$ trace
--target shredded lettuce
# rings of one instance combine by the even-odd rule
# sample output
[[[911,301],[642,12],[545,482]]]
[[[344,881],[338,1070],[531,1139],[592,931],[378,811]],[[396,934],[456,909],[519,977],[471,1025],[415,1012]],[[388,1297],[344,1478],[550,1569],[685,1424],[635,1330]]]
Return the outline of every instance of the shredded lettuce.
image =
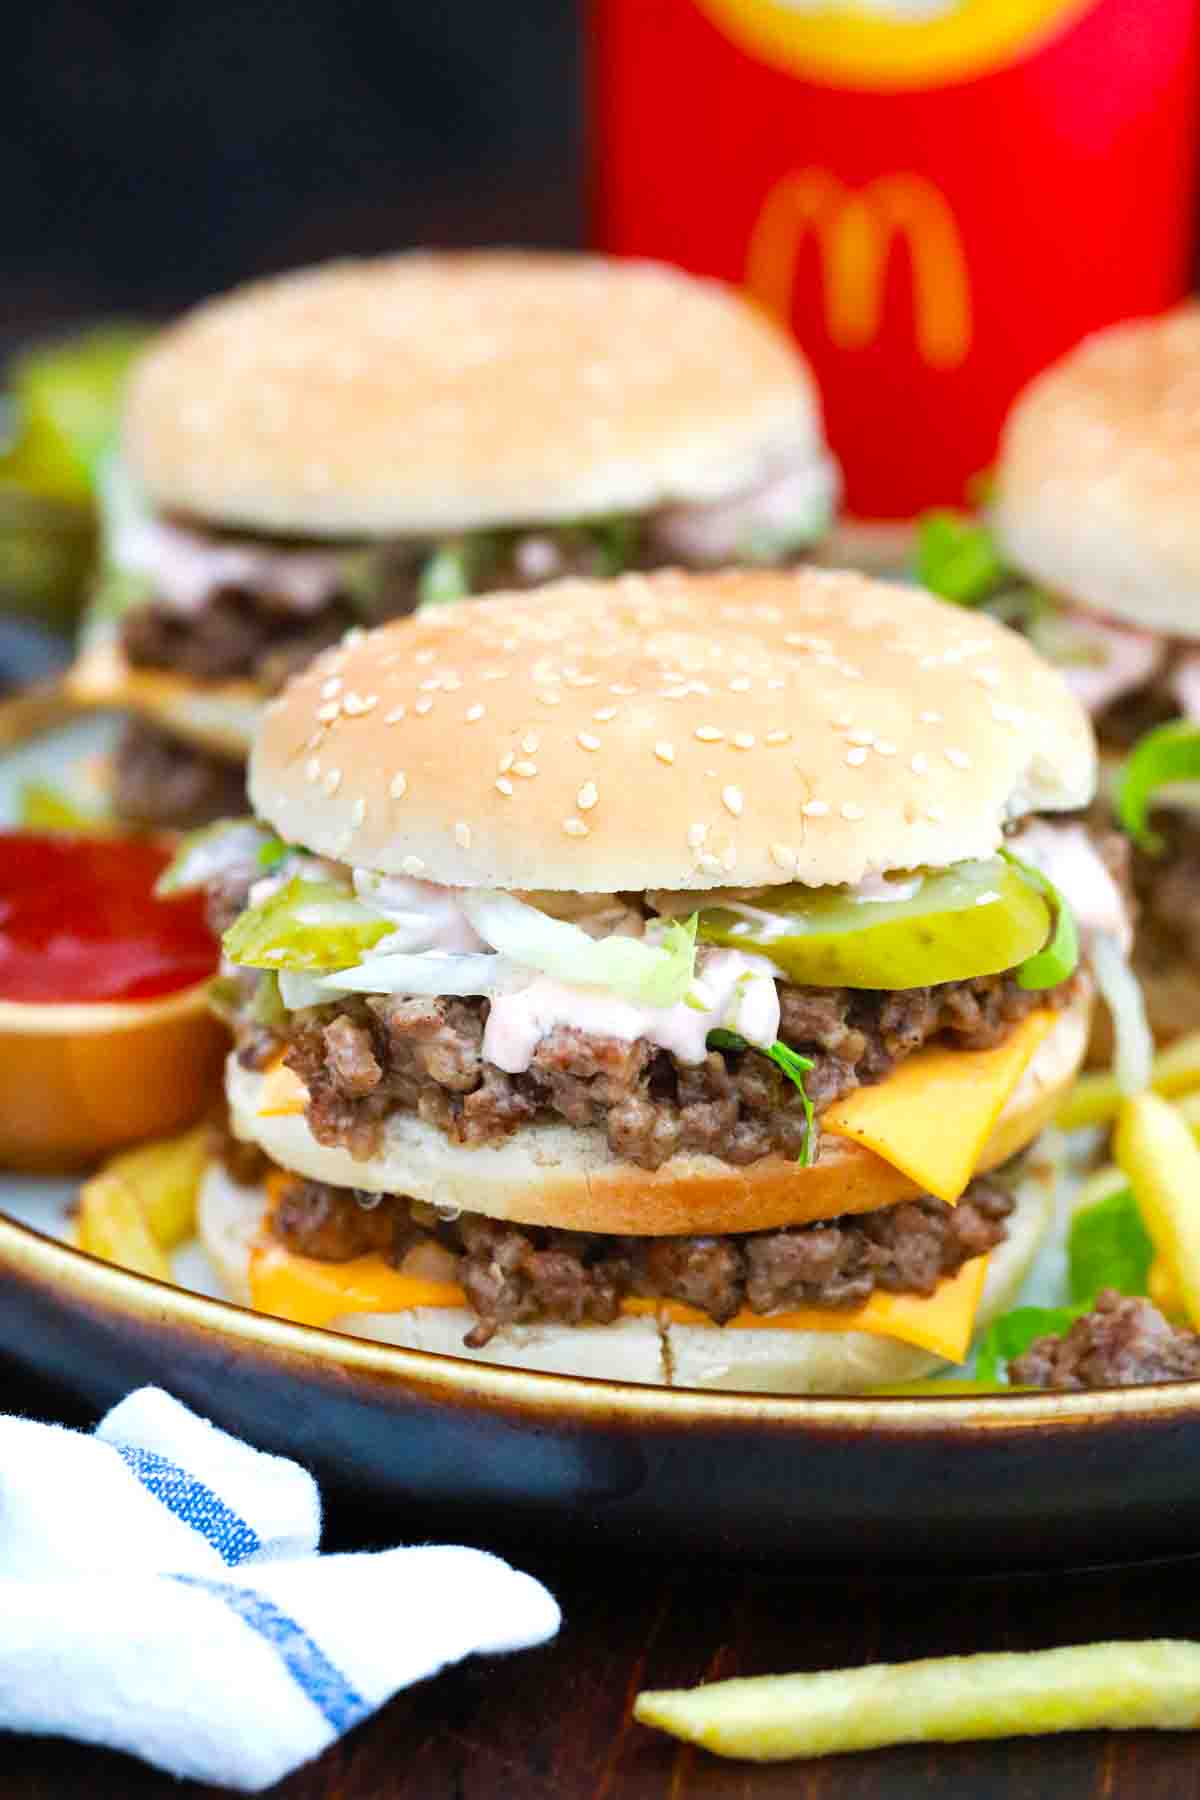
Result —
[[[1030,884],[1041,892],[1050,904],[1054,920],[1050,940],[1041,950],[1020,964],[1015,972],[1018,985],[1024,990],[1041,990],[1057,986],[1073,973],[1079,961],[1079,942],[1077,926],[1070,906],[1055,884],[1042,871],[1003,848],[999,854],[1021,873]]]
[[[994,1320],[979,1340],[976,1352],[976,1374],[979,1381],[993,1387],[1007,1385],[1007,1366],[1027,1351],[1036,1339],[1046,1335],[1063,1333],[1088,1309],[1084,1304],[1054,1308],[1036,1307],[1018,1307]]]
[[[918,580],[930,591],[957,604],[971,607],[980,605],[1003,583],[1008,572],[989,529],[972,515],[951,509],[934,509],[918,520],[914,571]]]
[[[333,882],[308,880],[297,875],[267,899],[243,912],[222,938],[224,953],[232,962],[249,967],[311,971],[337,969],[352,965],[392,930],[391,923]]]
[[[31,781],[21,784],[18,802],[18,822],[23,829],[33,832],[87,836],[109,836],[119,834],[120,828],[116,821],[100,812],[85,808],[69,795],[49,784]]]
[[[424,564],[418,581],[419,609],[453,603],[466,597],[472,592],[476,553],[470,539],[461,539],[439,545]]]
[[[231,867],[250,861],[264,872],[277,865],[288,848],[272,833],[251,818],[221,820],[187,834],[181,841],[171,862],[159,877],[155,891],[160,898],[204,887]]]
[[[614,515],[610,517],[584,522],[582,528],[592,539],[600,555],[600,574],[610,577],[620,574],[631,565],[637,555],[641,532],[639,519],[624,515]]]
[[[292,1005],[311,1005],[330,998],[333,994],[353,992],[440,996],[444,995],[491,996],[529,985],[532,972],[493,952],[426,952],[390,954],[386,952],[371,956],[360,964],[314,979],[292,975],[285,980],[284,994],[306,991],[291,985],[301,980],[310,981],[315,997],[288,1001]]]
[[[801,1166],[807,1167],[816,1162],[818,1143],[812,1103],[805,1086],[804,1077],[815,1066],[813,1060],[797,1052],[778,1038],[770,1045],[751,1045],[739,1034],[722,1029],[715,1029],[708,1034],[707,1043],[712,1048],[739,1051],[755,1049],[775,1063],[796,1088],[802,1099],[806,1120],[805,1141],[799,1160]]]
[[[1115,797],[1117,813],[1123,827],[1141,849],[1152,855],[1160,855],[1165,846],[1162,836],[1149,827],[1148,814],[1153,795],[1164,786],[1200,778],[1200,728],[1185,720],[1176,720],[1153,729],[1140,739],[1123,765],[1118,780]]]
[[[552,917],[500,890],[462,890],[461,905],[476,932],[496,950],[518,963],[569,984],[601,987],[635,1003],[655,1008],[669,1007],[685,999],[693,978],[698,914],[685,921],[661,921],[655,942],[620,936],[594,939],[577,926]]]

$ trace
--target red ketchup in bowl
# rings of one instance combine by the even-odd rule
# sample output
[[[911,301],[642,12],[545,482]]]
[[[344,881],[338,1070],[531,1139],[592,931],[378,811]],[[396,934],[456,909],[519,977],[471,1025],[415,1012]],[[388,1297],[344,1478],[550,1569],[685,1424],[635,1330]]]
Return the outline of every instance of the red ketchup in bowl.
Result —
[[[215,972],[219,949],[205,922],[203,897],[191,894],[164,901],[154,896],[154,884],[170,860],[168,852],[144,840],[78,838],[0,831],[0,1000],[30,1004],[117,1003],[161,998],[200,983]]]

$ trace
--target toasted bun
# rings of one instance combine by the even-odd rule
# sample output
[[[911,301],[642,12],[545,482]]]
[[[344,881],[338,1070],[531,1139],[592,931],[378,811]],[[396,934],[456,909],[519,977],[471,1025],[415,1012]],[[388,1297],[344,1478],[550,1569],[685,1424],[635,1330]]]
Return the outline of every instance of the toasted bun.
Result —
[[[504,1328],[483,1350],[469,1350],[462,1342],[475,1320],[464,1308],[416,1308],[385,1314],[354,1314],[335,1320],[332,1328],[398,1346],[508,1366],[648,1384],[801,1393],[847,1393],[919,1378],[944,1364],[935,1354],[910,1344],[858,1331],[796,1331],[776,1328],[724,1330],[714,1325],[661,1324],[651,1316],[626,1317],[611,1325],[570,1327],[549,1323]],[[250,1305],[249,1257],[261,1231],[265,1197],[261,1189],[237,1186],[219,1165],[212,1165],[205,1179],[199,1203],[199,1228],[202,1241],[231,1297]],[[992,1254],[976,1326],[982,1328],[1010,1305],[1044,1236],[1050,1212],[1050,1187],[1032,1173],[1021,1182],[1006,1239]]]
[[[242,680],[203,682],[166,670],[132,667],[114,637],[108,634],[93,639],[77,658],[64,683],[69,698],[83,707],[120,708],[140,715],[178,738],[240,762],[246,758],[262,713],[263,696],[253,682]]]
[[[824,460],[819,406],[808,366],[788,340],[729,289],[661,265],[581,255],[512,252],[408,253],[378,260],[337,262],[258,283],[202,305],[160,336],[132,377],[124,429],[123,451],[153,502],[211,522],[304,535],[421,534],[584,517],[730,496],[757,484],[776,464]]]
[[[565,581],[528,595],[502,594],[397,621],[324,654],[270,706],[250,764],[250,793],[257,810],[291,841],[375,869],[456,885],[585,891],[857,882],[867,873],[994,854],[1005,822],[1036,809],[1073,809],[1087,803],[1095,784],[1096,756],[1088,718],[1062,679],[1008,628],[925,595],[844,572],[743,570],[690,576],[671,571],[608,582]]]
[[[234,1132],[257,1144],[282,1168],[336,1186],[393,1193],[503,1219],[586,1231],[646,1235],[752,1231],[876,1209],[919,1191],[897,1169],[858,1144],[824,1133],[817,1162],[809,1169],[777,1154],[740,1167],[703,1154],[675,1155],[653,1172],[612,1155],[602,1130],[547,1122],[524,1126],[497,1146],[463,1147],[411,1113],[392,1115],[381,1153],[361,1161],[342,1148],[318,1144],[302,1113],[262,1114],[264,1078],[229,1058],[225,1087]],[[1082,1060],[1091,1002],[1082,995],[1058,1020],[1032,1060],[981,1155],[979,1172],[997,1167],[1029,1143],[1049,1121]]]
[[[1160,318],[1126,323],[1092,336],[1033,382],[1018,399],[1004,427],[997,466],[994,523],[1001,545],[1013,563],[1040,583],[1104,614],[1154,631],[1189,638],[1200,636],[1200,519],[1194,502],[1200,486],[1200,306],[1190,303]]]

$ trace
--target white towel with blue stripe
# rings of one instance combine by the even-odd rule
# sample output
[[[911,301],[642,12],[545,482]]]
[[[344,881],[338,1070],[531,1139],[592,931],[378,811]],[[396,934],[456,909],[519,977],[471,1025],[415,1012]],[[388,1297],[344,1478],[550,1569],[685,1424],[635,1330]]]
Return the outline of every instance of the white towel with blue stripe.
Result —
[[[132,1393],[91,1434],[0,1416],[0,1729],[64,1735],[132,1752],[174,1774],[252,1791],[272,1785],[402,1689],[473,1652],[504,1653],[542,1643],[558,1631],[560,1611],[545,1587],[488,1553],[457,1546],[409,1547],[377,1553],[319,1555],[320,1501],[313,1479],[296,1464],[256,1451],[202,1420],[160,1389]]]

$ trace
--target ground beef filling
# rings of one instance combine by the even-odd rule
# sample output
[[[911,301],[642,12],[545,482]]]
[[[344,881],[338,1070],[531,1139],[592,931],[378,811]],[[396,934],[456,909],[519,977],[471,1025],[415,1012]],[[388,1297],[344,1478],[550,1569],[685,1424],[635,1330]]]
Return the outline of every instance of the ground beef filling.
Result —
[[[998,1183],[977,1179],[954,1208],[929,1196],[875,1212],[753,1234],[662,1238],[618,1237],[509,1224],[471,1213],[442,1219],[431,1206],[392,1196],[358,1196],[352,1191],[295,1178],[285,1188],[272,1215],[273,1234],[294,1253],[336,1263],[375,1251],[396,1262],[419,1244],[435,1243],[455,1257],[455,1273],[477,1322],[464,1341],[480,1348],[504,1325],[546,1320],[569,1324],[612,1323],[628,1294],[680,1300],[723,1324],[744,1308],[760,1314],[809,1306],[845,1308],[861,1305],[874,1290],[929,1295],[943,1278],[1003,1240],[1014,1201]]]
[[[111,803],[118,817],[131,824],[152,828],[192,829],[225,817],[237,817],[248,811],[244,765],[167,734],[145,720],[134,718],[125,725],[112,757]]]
[[[707,1153],[741,1166],[775,1152],[797,1158],[805,1147],[806,1123],[801,1095],[769,1058],[755,1051],[711,1050],[699,1065],[686,1065],[644,1040],[622,1041],[559,1026],[539,1042],[528,1071],[511,1076],[485,1060],[481,1051],[488,1001],[371,996],[290,1014],[278,1033],[249,1025],[238,1034],[243,1066],[262,1068],[279,1051],[308,1089],[307,1120],[316,1140],[365,1160],[379,1149],[388,1115],[412,1112],[459,1144],[477,1146],[499,1142],[523,1125],[549,1118],[603,1130],[613,1154],[653,1170],[678,1153]],[[805,1087],[817,1113],[858,1086],[878,1083],[904,1058],[934,1038],[966,1050],[993,1047],[1035,1007],[1064,1005],[1074,984],[1045,992],[1023,991],[1010,973],[898,992],[781,986],[781,1038],[815,1062]]]
[[[1173,1326],[1149,1300],[1124,1296],[1112,1289],[1102,1291],[1090,1311],[1072,1324],[1066,1334],[1042,1336],[1008,1366],[1011,1384],[1036,1388],[1087,1389],[1200,1378],[1200,1335],[1187,1328]]]
[[[1180,963],[1200,963],[1200,823],[1189,814],[1159,810],[1153,824],[1165,840],[1163,853],[1157,857],[1135,848],[1132,861],[1132,876],[1138,911],[1138,961],[1147,969],[1161,973]]]

